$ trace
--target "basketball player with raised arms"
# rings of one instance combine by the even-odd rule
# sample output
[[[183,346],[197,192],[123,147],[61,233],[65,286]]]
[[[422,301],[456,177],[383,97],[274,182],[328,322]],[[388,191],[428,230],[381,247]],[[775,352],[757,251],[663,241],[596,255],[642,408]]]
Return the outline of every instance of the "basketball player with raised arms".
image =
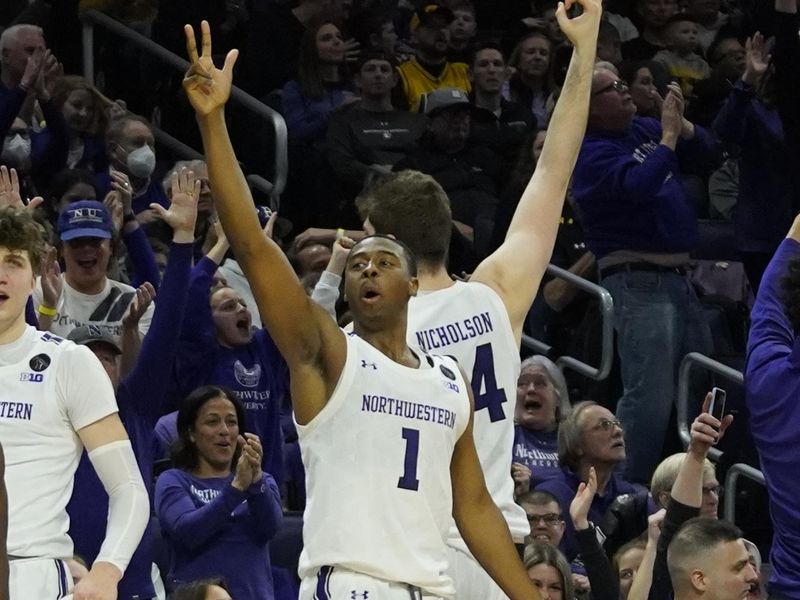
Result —
[[[468,282],[454,282],[447,272],[447,252],[452,225],[448,197],[432,177],[413,171],[404,171],[385,177],[370,188],[357,200],[367,233],[391,234],[409,245],[419,261],[419,293],[409,302],[407,342],[430,352],[454,356],[470,376],[475,402],[473,435],[489,491],[504,516],[514,541],[520,545],[531,530],[523,509],[514,503],[511,464],[514,429],[513,416],[520,365],[519,349],[523,324],[551,256],[567,187],[586,127],[601,8],[599,0],[579,0],[583,13],[569,20],[561,8],[557,13],[559,25],[574,47],[563,88],[551,119],[545,144],[535,171],[517,207],[503,244],[477,267]],[[448,538],[450,573],[456,584],[459,599],[490,600],[506,597],[470,554],[456,526],[451,526]]]
[[[453,598],[456,592],[447,573],[446,534],[452,514],[473,554],[509,597],[518,600],[540,598],[522,566],[503,518],[487,491],[471,435],[470,389],[453,360],[412,352],[406,342],[407,304],[417,289],[415,258],[403,244],[386,237],[368,237],[352,248],[345,269],[345,290],[354,318],[354,333],[347,336],[321,307],[309,299],[279,247],[263,235],[253,213],[253,200],[228,138],[223,109],[229,96],[236,51],[230,51],[221,70],[213,66],[209,24],[202,22],[202,54],[197,53],[194,31],[186,25],[187,47],[191,64],[183,85],[196,112],[208,162],[210,180],[222,225],[251,285],[264,324],[286,360],[291,373],[291,392],[307,478],[308,501],[304,517],[304,548],[300,559],[301,599],[394,600]]]
[[[8,500],[8,530],[9,584],[11,600],[57,599],[66,595],[72,583],[64,560],[73,555],[73,546],[68,534],[68,518],[65,508],[71,495],[74,474],[84,447],[110,499],[105,541],[87,576],[73,588],[74,600],[116,600],[117,585],[143,533],[149,517],[149,501],[128,438],[119,418],[111,384],[101,364],[89,349],[26,325],[25,307],[45,252],[41,231],[28,212],[21,208],[4,206],[0,208],[0,431],[5,457],[5,478]],[[8,203],[8,192],[0,189],[0,205]]]

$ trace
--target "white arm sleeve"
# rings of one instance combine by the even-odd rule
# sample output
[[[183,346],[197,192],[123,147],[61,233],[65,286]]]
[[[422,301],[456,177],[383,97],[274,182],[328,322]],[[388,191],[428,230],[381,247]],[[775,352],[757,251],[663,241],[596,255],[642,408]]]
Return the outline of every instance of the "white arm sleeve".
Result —
[[[111,563],[124,573],[132,555],[138,546],[149,520],[149,498],[145,487],[129,440],[121,440],[106,444],[90,452],[88,456],[109,497],[109,507],[105,538],[96,560]]]
[[[335,306],[339,296],[339,287],[342,277],[325,270],[322,273],[311,295],[311,299],[315,301],[327,311],[335,321],[337,320]]]

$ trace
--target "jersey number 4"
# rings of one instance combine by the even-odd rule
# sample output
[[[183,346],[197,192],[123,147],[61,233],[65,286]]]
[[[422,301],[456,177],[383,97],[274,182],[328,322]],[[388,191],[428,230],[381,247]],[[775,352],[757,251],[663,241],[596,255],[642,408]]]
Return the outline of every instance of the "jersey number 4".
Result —
[[[502,404],[507,400],[504,389],[498,389],[495,374],[493,355],[491,344],[487,343],[476,347],[475,360],[471,380],[473,390],[476,412],[487,408],[491,423],[506,419]]]

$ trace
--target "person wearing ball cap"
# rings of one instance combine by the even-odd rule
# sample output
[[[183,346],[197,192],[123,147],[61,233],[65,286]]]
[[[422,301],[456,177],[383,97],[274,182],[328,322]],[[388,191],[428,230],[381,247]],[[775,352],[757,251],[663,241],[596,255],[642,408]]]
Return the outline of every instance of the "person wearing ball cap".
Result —
[[[416,50],[416,56],[400,65],[397,69],[401,84],[395,88],[397,94],[394,103],[396,107],[418,113],[423,95],[441,88],[457,88],[469,93],[471,88],[467,65],[463,63],[452,63],[447,61],[449,33],[449,26],[455,17],[450,9],[435,3],[430,3],[422,6],[413,17],[411,22],[412,42]]]
[[[62,273],[54,251],[48,255],[34,292],[34,305],[38,314],[40,328],[65,337],[76,327],[92,324],[98,326],[108,335],[119,337],[124,315],[135,295],[135,287],[110,279],[107,274],[113,253],[112,241],[115,231],[111,215],[103,203],[92,200],[82,200],[68,205],[60,212],[57,225],[63,269]],[[134,262],[135,271],[157,286],[158,282],[155,260],[143,231],[134,223],[124,223],[123,231],[132,226],[134,230],[123,235],[129,255],[144,258]],[[139,333],[143,337],[149,329],[153,308],[152,304],[139,321]]]

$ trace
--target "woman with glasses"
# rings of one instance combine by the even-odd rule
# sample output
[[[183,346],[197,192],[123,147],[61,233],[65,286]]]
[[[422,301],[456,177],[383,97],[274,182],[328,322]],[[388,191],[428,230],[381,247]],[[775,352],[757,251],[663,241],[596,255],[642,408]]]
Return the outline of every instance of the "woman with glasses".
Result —
[[[562,550],[570,561],[576,557],[578,550],[573,523],[567,510],[581,483],[589,480],[590,469],[594,468],[597,492],[593,497],[588,513],[588,520],[603,532],[603,537],[607,536],[606,513],[620,496],[647,494],[643,487],[627,482],[615,470],[626,458],[622,425],[608,409],[594,402],[586,401],[575,405],[571,413],[560,423],[558,437],[558,452],[561,468],[559,475],[537,486],[537,490],[546,490],[558,498],[562,508],[562,517],[566,524],[565,532],[561,544]]]
[[[525,359],[522,363],[517,385],[517,398],[515,412],[515,434],[513,452],[512,474],[515,480],[517,497],[545,481],[559,476],[561,470],[558,457],[558,425],[571,411],[566,383],[563,375],[556,365],[546,357],[537,355]]]

